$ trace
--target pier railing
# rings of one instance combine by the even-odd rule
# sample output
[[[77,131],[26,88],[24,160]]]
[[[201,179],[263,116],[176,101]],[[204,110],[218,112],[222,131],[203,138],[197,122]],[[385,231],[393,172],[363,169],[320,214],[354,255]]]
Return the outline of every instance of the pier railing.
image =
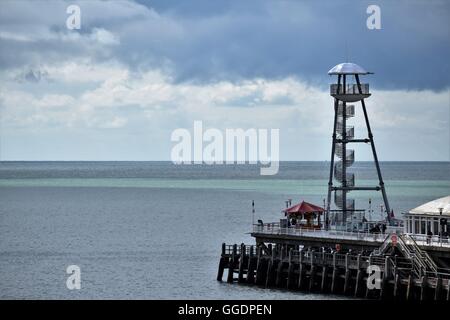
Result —
[[[383,243],[386,237],[386,234],[363,232],[353,232],[333,230],[311,229],[304,228],[300,227],[280,227],[280,223],[269,223],[265,224],[255,224],[253,227],[253,232],[258,233],[280,235],[290,235],[306,237],[319,238],[326,238],[344,240],[354,240],[374,242]]]
[[[256,224],[253,225],[253,232],[256,233],[280,235],[290,235],[317,238],[325,238],[347,240],[359,240],[380,243],[380,244],[384,242],[389,232],[384,233],[358,232],[342,231],[336,230],[310,229],[300,226],[281,227],[279,223],[275,222],[274,223]],[[450,248],[450,239],[445,237],[413,234],[407,234],[421,247],[425,246],[444,247]]]
[[[233,255],[239,256],[242,252],[246,255],[249,255],[252,248],[249,246],[243,246],[243,248],[239,245],[223,245],[222,252],[223,255]],[[243,249],[244,251],[241,250]]]
[[[423,246],[445,247],[446,247],[450,248],[450,239],[447,237],[442,237],[438,235],[429,236],[429,235],[414,234],[408,233],[409,237],[411,237],[418,245]]]

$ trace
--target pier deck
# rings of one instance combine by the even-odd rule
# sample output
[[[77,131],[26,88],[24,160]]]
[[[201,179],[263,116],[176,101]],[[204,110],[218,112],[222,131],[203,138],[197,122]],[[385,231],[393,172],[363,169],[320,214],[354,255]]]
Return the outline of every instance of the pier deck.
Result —
[[[279,223],[268,223],[261,225],[254,225],[251,234],[256,240],[256,243],[280,243],[290,245],[301,245],[307,247],[324,247],[322,246],[334,247],[337,243],[349,249],[356,250],[373,250],[379,247],[389,237],[389,233],[351,232],[333,230],[309,229],[290,227],[285,228],[280,227]],[[445,267],[450,267],[450,240],[436,236],[431,237],[418,235],[407,234],[421,249],[431,254],[436,259],[442,262]]]

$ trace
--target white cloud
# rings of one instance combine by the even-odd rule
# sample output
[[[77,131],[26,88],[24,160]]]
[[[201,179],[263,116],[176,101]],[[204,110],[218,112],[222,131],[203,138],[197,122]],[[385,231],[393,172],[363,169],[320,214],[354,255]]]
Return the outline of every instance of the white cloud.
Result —
[[[85,61],[81,64],[73,63],[45,67],[49,78],[58,83],[58,93],[33,93],[22,90],[20,85],[14,89],[4,87],[0,91],[4,140],[16,130],[35,132],[55,127],[63,138],[65,130],[96,129],[96,134],[108,141],[108,136],[102,134],[102,130],[121,130],[123,138],[139,141],[158,138],[159,149],[170,149],[170,131],[180,127],[191,128],[193,120],[203,120],[205,127],[230,128],[279,128],[281,132],[281,143],[282,151],[288,159],[319,160],[328,158],[333,115],[332,100],[327,90],[309,85],[299,79],[290,77],[278,80],[252,79],[234,83],[226,81],[205,84],[173,83],[171,76],[159,70],[154,70],[141,73],[130,72],[125,66],[112,62],[93,64]],[[404,137],[417,135],[419,127],[425,157],[442,158],[437,151],[433,153],[434,143],[439,146],[442,139],[448,139],[449,92],[417,91],[372,91],[373,95],[366,103],[373,129],[381,146],[387,138],[391,151],[386,159],[403,159],[404,155],[416,152],[414,144],[404,144]],[[357,107],[357,117],[348,121],[356,125],[358,135],[365,136],[365,129],[361,111]],[[89,85],[78,94],[71,94],[72,84],[78,81]],[[369,153],[359,153],[362,159],[368,159]],[[314,150],[308,154],[304,154],[301,149]],[[164,154],[157,154],[158,159],[165,158]],[[402,142],[400,146],[396,144],[395,139]]]
[[[118,36],[107,30],[100,28],[94,28],[92,32],[89,37],[93,40],[103,45],[116,45],[120,44],[120,40]]]

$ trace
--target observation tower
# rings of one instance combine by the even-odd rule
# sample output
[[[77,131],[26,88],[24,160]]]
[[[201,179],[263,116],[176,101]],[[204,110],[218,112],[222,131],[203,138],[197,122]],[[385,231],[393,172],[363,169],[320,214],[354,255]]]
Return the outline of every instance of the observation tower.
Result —
[[[362,84],[360,80],[360,76],[371,74],[358,65],[353,63],[342,63],[333,67],[328,73],[331,76],[337,75],[337,82],[330,85],[330,94],[334,99],[334,120],[332,140],[331,160],[328,187],[327,204],[325,222],[325,226],[328,231],[330,224],[334,224],[337,229],[346,229],[347,218],[355,212],[355,203],[354,199],[348,198],[348,193],[355,190],[362,191],[381,191],[384,203],[384,207],[387,213],[387,220],[390,224],[390,208],[384,185],[371,129],[365,103],[365,99],[370,97],[369,84]],[[358,186],[355,182],[355,174],[350,172],[355,159],[355,155],[354,150],[349,148],[353,143],[361,143],[370,144],[379,182],[377,186]],[[355,138],[354,128],[347,123],[355,114],[355,104],[349,104],[360,102],[364,117],[367,130],[367,137],[363,138]],[[334,194],[334,203],[339,210],[333,210],[334,214],[332,218],[330,212],[332,191]],[[337,182],[336,186],[333,181]]]

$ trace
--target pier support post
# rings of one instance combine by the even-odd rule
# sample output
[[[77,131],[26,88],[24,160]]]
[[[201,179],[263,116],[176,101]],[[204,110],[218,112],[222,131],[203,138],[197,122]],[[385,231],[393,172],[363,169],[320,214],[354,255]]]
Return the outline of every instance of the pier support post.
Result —
[[[247,278],[246,276],[247,283],[254,283],[255,261],[256,263],[254,256],[254,248],[253,244],[250,248],[248,261],[247,272]]]
[[[335,251],[333,254],[333,267],[332,278],[331,289],[331,293],[335,293],[336,292],[338,272],[337,265],[336,257],[337,253]]]
[[[219,263],[217,278],[217,281],[222,281],[223,274],[226,262],[225,259],[225,252],[226,244],[224,243],[222,243],[221,250],[222,250],[221,257]]]
[[[450,301],[450,282],[449,280],[447,287],[447,293],[446,300],[449,301]]]
[[[450,301],[450,280],[447,284],[447,301]]]
[[[258,247],[257,260],[256,275],[255,280],[255,284],[259,285],[263,284],[263,280],[265,275],[264,271],[266,264],[266,262],[265,258],[262,253],[262,247]]]
[[[348,293],[350,285],[351,271],[349,267],[349,253],[346,253],[345,260],[345,278],[344,284],[343,293],[346,294]]]
[[[246,248],[245,244],[241,244],[240,249],[239,265],[238,278],[238,283],[242,283],[244,280],[244,270],[246,254]]]
[[[303,256],[303,249],[299,251],[299,272],[298,285],[298,289],[302,290],[304,286],[304,273]]]
[[[328,267],[325,265],[324,264],[322,269],[321,286],[321,292],[326,292],[327,290],[327,283],[328,271]]]
[[[277,251],[275,247],[272,251],[272,254],[270,259],[268,263],[267,271],[266,276],[266,281],[265,286],[268,287],[272,285],[273,283],[273,276],[275,267],[275,256],[277,253]]]
[[[355,297],[359,297],[361,293],[361,289],[363,286],[363,276],[364,272],[360,267],[357,272],[355,284],[355,288],[354,295]]]
[[[287,289],[291,289],[293,285],[294,270],[295,266],[292,260],[293,260],[293,252],[292,247],[289,251],[288,265],[287,280]]]
[[[398,299],[400,296],[400,275],[396,271],[394,278],[394,286],[393,295],[395,299]]]
[[[426,275],[425,275],[421,277],[420,294],[420,300],[423,301],[427,299],[427,284],[428,280]]]
[[[367,286],[367,281],[366,284],[366,290],[365,297],[366,299],[369,298],[371,294],[371,289],[370,291],[368,284]],[[368,262],[368,266],[371,266],[373,263],[373,258],[372,253],[369,257]],[[368,276],[369,278],[369,274],[367,274],[367,278]],[[365,272],[367,273],[367,271]]]
[[[277,287],[281,287],[282,286],[283,268],[283,262],[281,259],[278,263],[276,274],[276,279],[275,284]]]
[[[356,276],[355,285],[354,296],[357,297],[358,297],[360,291],[362,278],[363,273],[361,269],[361,254],[358,254],[357,259],[357,272]]]
[[[381,282],[380,299],[387,299],[388,297],[388,280],[385,272],[384,274]]]
[[[310,272],[309,291],[313,291],[314,287],[314,283],[315,279],[316,268],[314,260],[314,252],[312,249],[310,252]]]
[[[219,263],[219,265],[217,277],[217,281],[220,281],[221,283],[223,276],[223,274],[226,262],[225,259],[225,257],[221,257]]]
[[[385,266],[383,274],[382,283],[381,281],[380,299],[387,299],[388,297],[388,281],[391,273],[390,266],[390,262],[389,257],[386,257],[385,260]]]
[[[440,277],[439,276],[436,280],[436,284],[435,291],[434,300],[439,300],[441,299],[442,291],[442,278]]]
[[[413,292],[414,287],[413,278],[412,274],[410,274],[408,278],[408,281],[406,293],[406,300],[411,300]]]
[[[231,258],[229,260],[229,264],[227,281],[228,283],[232,283],[234,278],[234,269],[236,260],[237,252],[237,246],[235,243],[233,246]]]

